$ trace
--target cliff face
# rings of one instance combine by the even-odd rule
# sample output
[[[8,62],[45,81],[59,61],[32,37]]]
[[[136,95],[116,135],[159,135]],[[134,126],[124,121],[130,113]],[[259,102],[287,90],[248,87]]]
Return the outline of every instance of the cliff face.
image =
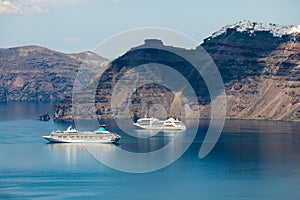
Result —
[[[293,120],[300,121],[300,38],[299,31],[289,32],[291,27],[286,26],[278,27],[275,25],[267,25],[267,27],[261,24],[251,23],[246,25],[242,23],[227,28],[206,39],[201,46],[208,52],[216,64],[222,76],[225,85],[227,98],[227,118],[246,119]],[[109,118],[113,117],[114,110],[110,107],[112,90],[116,85],[117,81],[123,76],[125,72],[135,67],[151,61],[171,66],[187,78],[195,90],[198,97],[199,108],[202,117],[210,117],[210,100],[208,91],[201,77],[197,76],[195,71],[189,67],[187,63],[163,51],[153,51],[150,49],[137,52],[130,51],[114,61],[109,69],[104,73],[99,82],[95,99],[96,108],[96,112],[99,118]],[[147,114],[151,113],[151,106],[157,103],[162,103],[168,116],[180,116],[179,108],[179,104],[171,93],[163,87],[159,87],[154,85],[148,85],[137,89],[130,100],[130,110],[132,118],[141,117]],[[193,54],[196,50],[188,50],[180,49],[185,54]],[[162,96],[165,100],[161,101]],[[154,45],[162,45],[157,43]]]
[[[281,120],[300,120],[300,38],[299,33],[294,33],[280,36],[282,37],[274,36],[271,32],[265,31],[256,31],[251,33],[251,29],[242,32],[235,29],[228,29],[226,32],[216,37],[207,38],[202,45],[210,54],[213,59],[216,63],[222,75],[226,87],[227,99],[228,103],[227,114],[228,118],[260,119]]]
[[[78,69],[85,57],[89,56],[95,63],[103,61],[101,57],[91,52],[86,52],[75,54],[66,54],[54,51],[43,47],[35,46],[23,46],[25,47],[20,47],[5,49],[0,49],[0,102],[17,101],[25,101],[36,102],[40,101],[44,102],[49,101],[57,101],[62,99],[71,94],[74,80]]]
[[[268,25],[246,22],[225,27],[208,38],[201,45],[210,55],[216,64],[222,76],[225,86],[227,98],[227,118],[286,120],[300,121],[300,42],[299,27]],[[58,99],[71,94],[72,85],[78,68],[86,54],[69,55],[56,52],[48,56],[41,56],[36,59],[30,59],[31,55],[27,53],[20,53],[17,49],[9,49],[17,57],[0,56],[1,66],[12,63],[9,70],[3,67],[0,68],[2,85],[0,85],[0,97],[1,101],[26,99],[36,101],[43,99]],[[182,59],[170,54],[166,51],[155,51],[148,49],[138,51],[134,48],[112,62],[110,67],[105,71],[99,79],[95,97],[96,113],[99,118],[111,118],[116,111],[110,107],[112,91],[118,81],[127,71],[150,61],[156,62],[172,67],[178,71],[188,80],[195,91],[198,98],[199,107],[202,117],[209,117],[211,100],[206,86],[202,78]],[[180,116],[179,105],[173,93],[167,88],[153,84],[149,84],[137,88],[130,98],[129,106],[131,116],[136,118],[151,114],[157,103],[162,104],[166,111],[162,116]],[[54,114],[54,119],[72,119],[72,98],[68,97],[59,103],[56,107]],[[182,53],[188,55],[193,55],[197,50],[191,50],[179,49]],[[104,62],[95,55],[94,65]],[[56,68],[53,62],[58,59],[63,64]],[[24,62],[31,66],[29,70],[20,64]],[[155,45],[164,45],[157,41]],[[84,105],[80,105],[85,114]],[[22,66],[28,73],[23,73]],[[171,49],[178,49],[174,47],[164,47]],[[193,112],[191,109],[184,112]],[[148,76],[154,76],[150,72]],[[41,78],[43,84],[39,84]],[[23,61],[17,62],[18,58]]]
[[[185,91],[185,85],[178,84],[173,84],[172,91],[159,82],[160,80],[159,75],[166,75],[160,65],[151,65],[148,63],[157,63],[162,65],[169,66],[176,70],[186,78],[194,89],[198,98],[198,103],[201,105],[209,104],[210,100],[209,94],[206,85],[202,78],[192,66],[186,60],[179,56],[168,51],[170,49],[176,49],[176,51],[182,51],[183,54],[189,54],[194,53],[189,50],[182,49],[174,47],[167,47],[160,44],[161,49],[155,49],[149,48],[146,43],[147,49],[142,46],[133,49],[112,62],[110,68],[105,71],[99,81],[96,93],[96,106],[98,118],[112,118],[116,112],[119,116],[123,114],[126,106],[121,105],[117,108],[111,108],[111,95],[119,80],[124,77],[129,70],[135,69],[135,67],[146,66],[143,70],[143,78],[150,80],[154,80],[158,79],[158,83],[150,83],[136,88],[129,100],[130,115],[138,118],[151,115],[156,110],[160,110],[154,107],[160,105],[165,109],[165,113],[155,113],[160,115],[176,117],[180,116],[181,112],[185,112],[185,115],[193,115],[187,111],[180,111],[179,103],[174,94],[173,93]],[[134,85],[139,78],[140,73],[131,70],[130,76],[122,82],[127,85]],[[125,87],[119,89],[124,89],[121,95],[126,95],[127,92]],[[157,45],[158,41],[152,41]],[[160,71],[158,74],[154,73]]]

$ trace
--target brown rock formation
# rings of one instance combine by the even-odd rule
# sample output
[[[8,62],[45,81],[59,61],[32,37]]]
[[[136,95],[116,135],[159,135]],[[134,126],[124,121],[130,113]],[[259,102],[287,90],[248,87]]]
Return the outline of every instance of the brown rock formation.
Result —
[[[216,64],[222,76],[225,85],[227,98],[227,118],[246,119],[291,120],[300,121],[300,35],[297,31],[289,32],[289,26],[278,26],[270,24],[265,26],[255,23],[246,23],[228,27],[208,38],[201,45],[210,55]],[[40,47],[34,46],[8,49],[0,49],[0,101],[44,101],[61,99],[70,95],[77,70],[86,55],[92,53],[88,52],[77,54],[63,54]],[[189,65],[179,58],[165,52],[148,50],[138,51],[133,49],[112,62],[110,67],[103,73],[99,80],[94,100],[95,112],[99,118],[111,118],[115,112],[123,112],[110,107],[112,90],[118,81],[127,71],[148,61],[154,61],[172,67],[181,73],[188,80],[195,91],[198,98],[199,107],[202,117],[210,117],[210,100],[209,93],[203,80]],[[135,89],[130,99],[130,113],[132,117],[141,117],[155,111],[158,102],[164,107],[166,113],[159,113],[163,116],[180,116],[179,105],[173,93],[167,88],[153,84],[149,84]],[[72,119],[72,98],[68,97],[57,105],[54,114],[54,119]],[[103,63],[103,59],[93,54],[95,60],[90,61],[95,65]],[[191,50],[179,49],[185,54],[193,55],[197,50]],[[83,114],[86,105],[81,104]],[[164,44],[156,41],[155,46]],[[149,45],[152,41],[148,40],[146,45]],[[188,110],[184,112],[193,112],[193,109]]]
[[[54,51],[43,47],[35,46],[24,46],[22,47],[4,49],[0,49],[0,102],[17,101],[25,101],[36,102],[40,101],[44,102],[51,101],[57,101],[62,99],[71,94],[75,77],[78,69],[85,57],[89,56],[90,62],[102,63],[102,58],[99,56],[91,52],[84,52],[76,54],[66,54]]]
[[[229,30],[224,34],[206,41],[202,45],[210,54],[218,66],[222,74],[226,88],[228,105],[227,110],[227,117],[230,118],[282,120],[295,120],[299,121],[300,106],[299,102],[300,86],[300,35],[297,33],[280,37],[274,37],[271,33],[264,31],[251,35],[233,30]]]

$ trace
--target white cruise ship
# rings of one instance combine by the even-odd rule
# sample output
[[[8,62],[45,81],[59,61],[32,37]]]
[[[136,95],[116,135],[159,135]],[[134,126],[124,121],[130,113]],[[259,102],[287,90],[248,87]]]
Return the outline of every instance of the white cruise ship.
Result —
[[[93,132],[87,131],[83,132],[79,132],[74,128],[71,127],[73,126],[69,126],[67,130],[63,131],[57,130],[59,131],[54,131],[48,136],[44,136],[42,137],[50,142],[57,143],[114,143],[118,142],[121,138],[118,134],[112,133],[108,131],[102,125],[100,128]]]
[[[185,124],[181,121],[177,119],[171,118],[166,119],[168,120],[160,120],[156,118],[152,118],[144,117],[146,118],[142,118],[138,119],[136,123],[133,123],[134,126],[139,129],[159,130],[185,130],[186,128]]]

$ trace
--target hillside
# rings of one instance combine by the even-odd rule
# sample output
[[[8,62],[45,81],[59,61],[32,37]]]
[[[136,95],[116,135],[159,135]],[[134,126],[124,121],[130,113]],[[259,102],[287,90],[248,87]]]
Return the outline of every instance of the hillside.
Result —
[[[283,25],[267,24],[252,22],[240,22],[235,24],[226,26],[205,39],[201,45],[210,55],[216,64],[222,76],[225,86],[227,98],[227,118],[244,119],[291,120],[300,121],[300,27]],[[0,102],[15,101],[42,101],[61,100],[54,110],[54,119],[58,120],[73,119],[71,91],[76,74],[85,57],[89,56],[88,63],[94,66],[99,65],[105,61],[99,56],[91,52],[85,52],[77,54],[66,54],[35,46],[29,46],[6,49],[0,49],[0,75],[1,79],[0,92]],[[182,74],[190,83],[197,95],[201,117],[210,118],[210,105],[211,101],[206,85],[202,78],[190,65],[180,58],[168,53],[168,50],[176,50],[192,57],[199,49],[189,50],[164,45],[161,41],[151,40],[166,51],[155,51],[151,48],[138,50],[142,46],[133,48],[129,51],[112,62],[110,67],[106,70],[98,80],[94,103],[96,108],[95,112],[99,118],[111,118],[116,111],[111,105],[111,94],[118,81],[128,71],[138,66],[151,62],[160,63],[172,67]],[[148,113],[151,106],[160,103],[165,107],[168,116],[180,116],[179,105],[174,95],[168,88],[154,84],[148,84],[136,89],[130,98],[130,113],[133,118],[141,117]],[[90,111],[84,110],[86,106],[81,104],[83,117],[88,117]],[[183,111],[190,112],[188,116],[193,116],[193,109]],[[155,76],[153,73],[149,73],[149,77]],[[137,75],[132,73],[132,77]]]
[[[231,118],[285,120],[300,120],[300,31],[299,27],[281,26],[271,24],[267,25],[245,22],[226,27],[226,31],[223,29],[204,41],[202,45],[209,53],[219,68],[226,86],[227,100],[227,117]]]
[[[101,63],[103,58],[91,52],[84,52],[76,54],[67,54],[55,51],[39,46],[22,46],[24,47],[19,47],[4,49],[0,49],[0,102],[18,101],[35,102],[39,102],[56,101],[61,100],[72,93],[73,83],[78,69],[85,57],[89,55],[90,62]]]
[[[227,98],[227,118],[242,119],[295,120],[300,121],[300,31],[299,26],[283,26],[272,24],[263,24],[252,22],[241,22],[236,24],[224,27],[205,40],[201,45],[210,55],[216,64],[222,76],[225,85]],[[114,61],[111,66],[103,75],[100,79],[96,95],[96,112],[99,118],[111,118],[114,111],[110,106],[112,90],[121,76],[127,71],[135,67],[151,61],[171,66],[187,78],[197,94],[201,116],[208,119],[210,115],[210,104],[211,100],[205,84],[201,78],[181,60],[164,52],[157,52],[147,49],[137,53],[131,50]],[[165,88],[154,85],[147,85],[137,89],[131,98],[130,109],[131,117],[141,117],[149,113],[149,108],[157,103],[162,103],[166,110],[168,116],[179,116],[179,105],[176,101],[173,94]],[[55,115],[57,119],[64,118],[61,114],[62,110],[67,113],[68,118],[73,118],[70,111],[71,99],[69,98],[64,103],[57,105],[65,109],[56,109]],[[160,42],[155,41],[155,45],[161,45],[161,48],[170,49],[176,49],[176,47],[166,47]],[[185,54],[193,54],[197,50],[190,50],[180,49]],[[165,101],[161,101],[161,97],[164,97]]]

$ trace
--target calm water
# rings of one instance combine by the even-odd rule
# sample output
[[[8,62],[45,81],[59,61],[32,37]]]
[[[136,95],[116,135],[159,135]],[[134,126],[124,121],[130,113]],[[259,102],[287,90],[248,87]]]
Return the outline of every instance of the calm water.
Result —
[[[198,159],[198,153],[204,133],[207,127],[207,121],[202,121],[196,138],[194,142],[181,158],[168,167],[151,173],[141,174],[132,174],[116,171],[105,166],[91,156],[82,145],[70,144],[49,144],[40,136],[47,135],[51,131],[57,129],[64,129],[69,125],[63,123],[45,122],[35,121],[37,116],[46,112],[51,112],[51,104],[34,104],[16,103],[12,104],[0,105],[0,199],[64,199],[68,198],[77,199],[83,199],[90,197],[97,199],[272,199],[300,199],[300,123],[234,120],[227,121],[223,132],[219,141],[211,153],[205,159]],[[123,138],[119,147],[135,150],[138,142],[113,127],[108,127],[121,134]],[[155,150],[169,141],[162,135],[158,135],[151,140]]]

